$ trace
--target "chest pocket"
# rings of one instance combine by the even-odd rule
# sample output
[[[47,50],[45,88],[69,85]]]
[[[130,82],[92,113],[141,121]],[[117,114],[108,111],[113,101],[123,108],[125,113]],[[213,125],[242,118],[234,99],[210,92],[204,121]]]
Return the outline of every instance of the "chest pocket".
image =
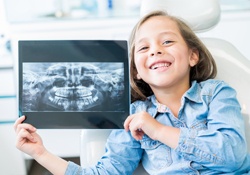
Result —
[[[158,141],[153,140],[146,135],[144,135],[142,140],[140,141],[141,143],[141,148],[144,149],[144,154],[142,159],[142,163],[148,167],[152,168],[153,169],[158,170],[165,167],[170,166],[172,163],[171,152],[171,148],[162,143]]]

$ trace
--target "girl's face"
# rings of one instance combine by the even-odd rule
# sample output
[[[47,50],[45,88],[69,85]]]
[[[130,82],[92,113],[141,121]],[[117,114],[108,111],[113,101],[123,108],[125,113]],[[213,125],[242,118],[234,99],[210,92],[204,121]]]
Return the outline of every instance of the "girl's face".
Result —
[[[139,79],[143,79],[152,89],[154,91],[157,89],[162,88],[166,89],[171,87],[176,88],[184,85],[189,87],[189,77],[190,67],[195,65],[198,61],[198,54],[194,51],[188,47],[180,33],[178,27],[176,23],[167,17],[163,16],[156,16],[149,19],[141,25],[136,35],[135,40],[135,44],[134,61],[138,72],[137,77]]]

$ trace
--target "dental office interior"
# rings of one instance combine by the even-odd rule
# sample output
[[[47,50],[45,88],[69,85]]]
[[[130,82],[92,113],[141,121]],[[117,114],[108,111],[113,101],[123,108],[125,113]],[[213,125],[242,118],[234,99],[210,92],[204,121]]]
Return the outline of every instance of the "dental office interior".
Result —
[[[18,116],[18,40],[128,40],[130,32],[135,24],[142,15],[144,11],[151,8],[164,7],[168,8],[173,14],[182,15],[183,10],[173,10],[180,8],[191,9],[186,15],[193,19],[202,18],[193,8],[200,8],[196,4],[195,0],[154,0],[154,4],[148,0],[21,0],[0,0],[0,174],[5,175],[46,175],[51,174],[38,165],[32,158],[16,149],[15,144],[15,136],[13,125]],[[197,35],[202,38],[210,38],[208,45],[212,45],[211,49],[215,55],[225,55],[225,61],[218,61],[219,77],[224,79],[230,83],[237,91],[242,108],[242,113],[245,119],[246,135],[248,142],[248,150],[250,153],[250,117],[250,97],[249,93],[250,87],[250,51],[249,47],[250,43],[250,0],[209,0],[219,4],[216,14],[219,14],[212,27],[208,27],[197,32]],[[79,164],[82,162],[82,144],[87,144],[82,135],[83,129],[38,129],[39,134],[42,136],[44,143],[48,150],[61,157],[75,162]],[[91,134],[90,138],[91,142],[89,146],[84,145],[94,157],[96,152],[100,151],[100,141],[96,141],[91,140],[97,134]],[[206,24],[205,19],[200,22]],[[187,2],[189,3],[183,7]]]

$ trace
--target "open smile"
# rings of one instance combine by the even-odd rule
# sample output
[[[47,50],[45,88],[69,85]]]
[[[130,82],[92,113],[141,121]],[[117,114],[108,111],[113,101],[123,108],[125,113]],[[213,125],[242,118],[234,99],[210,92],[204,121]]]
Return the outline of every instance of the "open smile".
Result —
[[[159,68],[163,68],[168,67],[172,64],[169,62],[157,62],[159,63],[155,63],[150,66],[151,71],[152,70],[155,70]]]

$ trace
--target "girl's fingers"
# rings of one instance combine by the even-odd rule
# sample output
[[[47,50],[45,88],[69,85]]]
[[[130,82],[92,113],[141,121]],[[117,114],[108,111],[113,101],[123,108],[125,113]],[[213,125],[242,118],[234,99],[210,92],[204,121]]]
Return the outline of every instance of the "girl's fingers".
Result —
[[[18,125],[22,123],[26,118],[25,116],[22,116],[16,120],[13,126],[15,131],[16,131]]]
[[[25,123],[17,125],[16,131],[17,135],[21,130],[25,129],[23,130],[28,130],[26,131],[33,133],[31,132],[36,132],[36,128],[29,124]]]
[[[127,132],[128,131],[130,130],[130,126],[129,126],[133,118],[133,115],[131,115],[128,117],[127,118],[124,123],[124,128]]]
[[[19,143],[25,140],[26,143],[27,141],[27,140],[31,142],[36,142],[35,138],[33,137],[31,133],[24,129],[21,129],[17,136],[17,140]]]
[[[29,131],[30,132],[35,132],[36,130],[36,128],[31,125],[26,123],[21,123],[24,121],[25,117],[21,116],[23,117],[21,117],[18,119],[16,121],[14,125],[15,132],[18,133],[19,133],[21,129],[24,129]]]
[[[131,132],[132,137],[136,139],[137,140],[141,140],[143,135],[144,135],[143,131],[133,130]]]
[[[131,115],[128,117],[127,118],[124,123],[124,127],[126,131],[130,131],[133,138],[135,138],[137,140],[141,140],[144,134],[144,133],[141,129],[141,125],[139,121],[135,120],[133,119],[135,119],[135,115]]]

